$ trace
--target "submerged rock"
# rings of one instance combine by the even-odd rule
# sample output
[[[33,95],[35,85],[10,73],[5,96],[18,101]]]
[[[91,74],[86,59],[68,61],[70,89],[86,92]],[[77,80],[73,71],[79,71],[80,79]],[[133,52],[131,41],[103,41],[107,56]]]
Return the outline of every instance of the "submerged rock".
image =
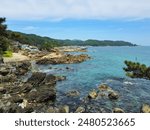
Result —
[[[85,112],[85,108],[81,106],[77,108],[75,112],[76,113],[81,113]]]
[[[95,90],[91,90],[93,91],[89,92],[88,97],[91,99],[96,99],[98,95],[96,91]]]
[[[108,86],[109,85],[104,84],[102,84],[98,87],[100,91],[108,91],[112,89]]]
[[[57,81],[61,81],[66,80],[66,76],[56,76],[56,79]]]
[[[113,111],[113,113],[125,113],[123,109],[119,108],[114,108]]]
[[[144,105],[141,107],[141,112],[144,113],[150,113],[150,105],[146,104],[142,104]]]
[[[114,100],[119,98],[119,94],[116,92],[113,91],[109,93],[108,96],[110,99],[114,99]]]
[[[79,91],[75,90],[73,90],[66,93],[66,95],[70,97],[75,97],[80,95]]]

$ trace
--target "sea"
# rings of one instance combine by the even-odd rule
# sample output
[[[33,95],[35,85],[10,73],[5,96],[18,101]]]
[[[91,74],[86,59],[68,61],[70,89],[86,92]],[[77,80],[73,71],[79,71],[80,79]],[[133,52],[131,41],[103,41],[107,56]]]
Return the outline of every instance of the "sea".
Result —
[[[140,109],[143,104],[150,104],[150,80],[142,79],[134,79],[127,77],[123,69],[125,66],[124,61],[129,60],[142,63],[150,67],[150,47],[146,46],[122,47],[112,47],[108,46],[104,47],[87,47],[87,52],[79,52],[77,53],[73,52],[73,54],[87,54],[92,58],[82,63],[74,64],[48,65],[42,65],[38,66],[39,70],[46,73],[51,74],[66,76],[67,79],[64,81],[58,82],[56,86],[57,92],[56,105],[66,104],[69,105],[73,112],[77,106],[87,105],[83,107],[85,107],[88,109],[87,112],[101,112],[102,110],[105,112],[111,112],[113,108],[118,107],[124,109],[125,112],[140,112]],[[85,104],[83,102],[86,98],[89,92],[93,90],[97,90],[100,84],[106,84],[119,93],[119,100],[111,101],[107,99],[103,99],[93,100]],[[66,97],[66,93],[75,90],[80,91],[80,96],[77,98]],[[66,69],[66,67],[69,68],[70,69]]]

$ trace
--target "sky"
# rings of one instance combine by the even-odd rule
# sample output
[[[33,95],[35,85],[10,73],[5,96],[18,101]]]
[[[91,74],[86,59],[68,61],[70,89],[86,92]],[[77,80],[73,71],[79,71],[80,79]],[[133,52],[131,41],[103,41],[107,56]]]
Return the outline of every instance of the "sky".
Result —
[[[47,36],[52,38],[63,39],[78,39],[85,40],[89,39],[106,40],[122,40],[131,42],[135,44],[142,45],[150,45],[150,0],[0,0],[0,17],[6,17],[7,21],[8,29],[22,32],[31,34],[32,33],[43,36]]]

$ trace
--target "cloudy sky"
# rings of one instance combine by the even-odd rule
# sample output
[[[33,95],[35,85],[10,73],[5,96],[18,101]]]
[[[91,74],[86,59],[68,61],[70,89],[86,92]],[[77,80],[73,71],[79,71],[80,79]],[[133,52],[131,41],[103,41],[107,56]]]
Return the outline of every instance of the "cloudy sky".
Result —
[[[146,45],[150,45],[150,0],[0,0],[0,17],[6,17],[7,19],[8,28],[17,31],[28,33],[35,33],[43,36],[47,36],[55,38],[68,39],[97,39],[102,40],[106,39],[113,40],[123,40],[130,41],[137,44]]]

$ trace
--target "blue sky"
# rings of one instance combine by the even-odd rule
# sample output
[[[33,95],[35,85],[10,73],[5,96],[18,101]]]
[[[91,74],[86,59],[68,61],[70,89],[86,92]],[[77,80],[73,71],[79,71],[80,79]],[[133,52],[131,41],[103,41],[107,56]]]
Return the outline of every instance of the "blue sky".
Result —
[[[44,36],[48,36],[53,38],[62,39],[79,39],[84,40],[88,39],[109,40],[123,40],[132,42],[136,44],[143,45],[150,45],[150,1],[148,0],[87,0],[42,0],[44,1],[38,0],[10,0],[12,1],[6,0],[1,0],[0,9],[0,15],[7,18],[8,29],[28,33],[32,33]]]

